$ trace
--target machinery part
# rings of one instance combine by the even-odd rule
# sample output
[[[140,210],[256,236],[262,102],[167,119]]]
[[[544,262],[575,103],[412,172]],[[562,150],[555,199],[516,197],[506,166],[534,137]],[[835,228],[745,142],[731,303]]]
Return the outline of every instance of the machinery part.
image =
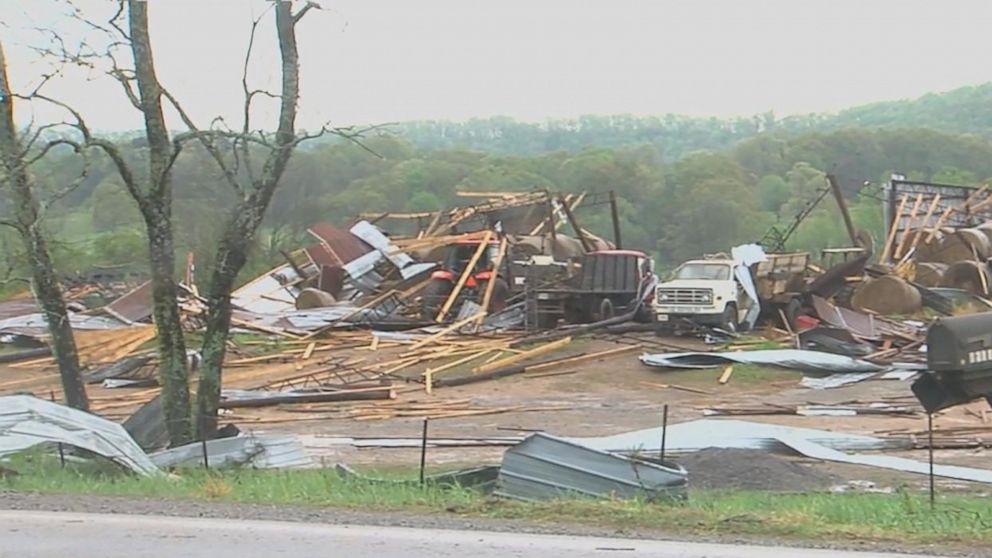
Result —
[[[487,311],[490,315],[505,309],[510,295],[510,289],[508,284],[503,278],[496,278],[493,286],[493,290]],[[477,290],[480,293],[485,293],[488,286],[488,281],[480,281]]]
[[[600,301],[598,306],[598,310],[595,314],[595,318],[596,322],[610,319],[615,317],[615,308],[611,299],[607,297],[603,297]]]
[[[425,319],[433,320],[439,310],[453,290],[453,284],[449,281],[438,279],[431,279],[430,283],[425,289],[421,299],[421,317]]]

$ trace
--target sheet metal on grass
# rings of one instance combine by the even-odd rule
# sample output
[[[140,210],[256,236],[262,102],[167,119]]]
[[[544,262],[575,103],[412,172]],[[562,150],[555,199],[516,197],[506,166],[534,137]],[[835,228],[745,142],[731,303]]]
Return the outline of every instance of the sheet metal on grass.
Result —
[[[0,457],[21,451],[42,444],[60,443],[89,451],[107,458],[136,473],[147,476],[160,474],[159,470],[121,425],[91,414],[27,395],[0,396]]]
[[[600,451],[575,442],[542,433],[535,433],[505,453],[497,482],[496,495],[523,500],[542,500],[573,496],[666,499],[686,497],[687,472],[678,465],[665,466],[635,458]]]

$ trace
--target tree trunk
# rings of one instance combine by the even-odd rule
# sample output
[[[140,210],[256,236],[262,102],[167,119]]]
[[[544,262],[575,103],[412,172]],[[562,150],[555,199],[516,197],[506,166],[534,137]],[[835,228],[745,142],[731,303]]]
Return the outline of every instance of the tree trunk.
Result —
[[[230,325],[232,311],[230,297],[237,275],[246,262],[249,233],[237,218],[229,221],[217,253],[207,293],[206,327],[202,349],[201,371],[197,393],[197,404],[196,435],[198,439],[210,439],[216,437],[217,425],[217,414],[222,384],[222,371]]]
[[[291,10],[291,3],[279,1],[275,6],[276,27],[280,49],[282,69],[281,105],[277,132],[260,177],[243,196],[230,213],[216,255],[208,290],[207,326],[202,351],[200,378],[197,395],[197,438],[204,439],[216,437],[217,417],[222,381],[222,371],[230,325],[231,309],[230,296],[237,276],[246,262],[249,248],[296,145],[295,124],[299,91],[299,66],[295,27],[304,12],[294,15]]]
[[[65,400],[68,405],[77,409],[88,410],[88,399],[82,379],[78,355],[63,295],[40,222],[39,203],[34,193],[31,176],[25,165],[22,145],[17,133],[13,115],[13,99],[7,76],[3,47],[0,43],[0,152],[6,185],[10,190],[10,196],[15,214],[14,228],[18,231],[29,257],[34,295],[45,316],[51,338],[51,347],[59,368]]]
[[[132,55],[134,59],[136,81],[149,152],[148,191],[142,191],[134,184],[127,185],[137,202],[145,221],[148,235],[151,278],[153,286],[153,316],[157,327],[161,365],[160,371],[164,408],[171,444],[175,446],[190,442],[192,432],[185,343],[178,309],[173,228],[171,220],[172,199],[171,168],[174,153],[162,108],[162,89],[156,74],[149,31],[146,0],[128,0],[128,13]]]
[[[153,318],[156,325],[160,359],[159,375],[161,382],[165,417],[171,445],[176,446],[192,441],[191,409],[188,382],[186,347],[177,302],[178,289],[175,279],[175,254],[172,228],[168,218],[159,217],[152,222],[146,221],[150,254],[153,307]],[[167,226],[158,226],[164,222]]]

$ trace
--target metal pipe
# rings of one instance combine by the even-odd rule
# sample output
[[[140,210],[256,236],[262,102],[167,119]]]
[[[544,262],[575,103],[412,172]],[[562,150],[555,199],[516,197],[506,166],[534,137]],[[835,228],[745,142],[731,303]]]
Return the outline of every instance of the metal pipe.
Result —
[[[659,463],[664,466],[665,452],[666,454],[667,433],[668,411],[668,404],[663,404],[662,429],[662,434],[659,458]]]
[[[928,444],[929,448],[928,452],[929,456],[929,493],[931,510],[935,509],[935,491],[934,468],[934,452],[933,429],[933,414],[928,412]]]
[[[609,200],[611,212],[614,237],[614,241],[616,249],[622,249],[622,242],[620,225],[617,205],[615,193],[612,189],[609,192]]]
[[[428,434],[428,428],[429,418],[425,418],[423,422],[422,440],[421,449],[420,463],[419,480],[421,485],[425,485],[425,473],[426,457]]]

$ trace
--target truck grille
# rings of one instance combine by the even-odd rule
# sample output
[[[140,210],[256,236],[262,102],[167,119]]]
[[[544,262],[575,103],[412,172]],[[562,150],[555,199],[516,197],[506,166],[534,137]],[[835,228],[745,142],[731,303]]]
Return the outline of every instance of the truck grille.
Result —
[[[686,289],[658,288],[656,300],[658,304],[665,305],[699,305],[710,304],[712,301],[712,289]]]

